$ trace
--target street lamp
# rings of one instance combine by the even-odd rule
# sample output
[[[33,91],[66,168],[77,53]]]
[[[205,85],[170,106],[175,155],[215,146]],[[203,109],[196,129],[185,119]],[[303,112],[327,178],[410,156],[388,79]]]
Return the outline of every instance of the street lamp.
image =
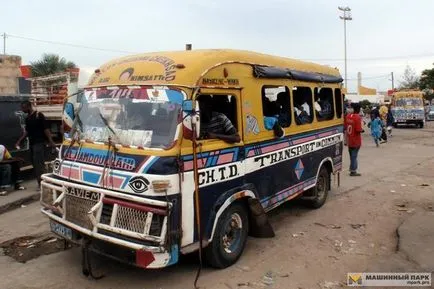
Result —
[[[343,6],[339,6],[338,9],[343,12],[343,15],[340,16],[340,20],[341,18],[344,22],[344,48],[345,54],[344,58],[345,64],[345,88],[347,88],[347,51],[346,32],[346,21],[348,20],[352,20],[351,11],[351,10],[348,6],[344,7]]]

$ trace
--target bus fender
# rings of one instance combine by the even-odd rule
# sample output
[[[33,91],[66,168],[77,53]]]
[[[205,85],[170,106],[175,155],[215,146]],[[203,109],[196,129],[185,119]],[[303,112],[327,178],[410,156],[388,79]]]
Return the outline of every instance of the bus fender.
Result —
[[[333,162],[331,157],[326,157],[328,158],[324,158],[318,167],[318,170],[316,175],[316,179],[317,181],[318,177],[320,171],[323,165],[324,166],[325,166],[329,173],[330,174],[335,174],[335,170]],[[331,188],[331,183],[329,182],[328,186],[328,190],[332,189]]]
[[[274,237],[274,232],[271,226],[268,221],[268,218],[266,214],[255,193],[253,188],[241,190],[241,189],[234,192],[228,196],[228,194],[223,194],[222,197],[224,196],[224,202],[220,202],[216,202],[216,207],[218,208],[215,213],[215,217],[213,221],[212,230],[210,236],[209,242],[211,242],[213,238],[214,234],[219,218],[223,213],[230,205],[236,201],[243,201],[246,205],[249,212],[249,222],[250,226],[249,231],[250,235],[256,237],[261,237],[265,238]],[[220,207],[219,203],[222,203]]]
[[[318,167],[318,169],[316,175],[315,184],[306,188],[305,187],[305,191],[300,197],[300,199],[305,200],[312,200],[316,198],[316,196],[313,189],[316,185],[316,182],[318,178],[319,172],[324,165],[330,174],[334,174],[334,167],[332,159],[328,157],[322,160]],[[332,189],[331,188],[331,183],[329,183],[328,186],[328,190]]]

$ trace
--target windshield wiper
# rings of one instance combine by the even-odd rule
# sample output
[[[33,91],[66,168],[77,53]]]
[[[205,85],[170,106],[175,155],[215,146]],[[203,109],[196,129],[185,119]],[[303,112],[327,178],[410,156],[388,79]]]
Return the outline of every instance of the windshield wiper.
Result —
[[[109,128],[109,129],[115,137],[118,137],[116,133],[112,127],[111,127],[106,118],[104,118],[104,117],[101,113],[100,111],[99,114],[99,115],[103,122],[106,127]]]

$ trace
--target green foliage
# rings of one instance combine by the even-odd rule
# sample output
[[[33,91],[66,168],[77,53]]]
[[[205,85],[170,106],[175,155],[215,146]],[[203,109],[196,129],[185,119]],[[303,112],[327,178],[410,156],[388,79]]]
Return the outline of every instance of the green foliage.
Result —
[[[372,107],[372,103],[368,100],[365,99],[365,100],[360,101],[360,105],[365,111],[365,109],[369,109],[369,111]]]
[[[432,69],[427,69],[423,70],[420,79],[420,89],[424,91],[425,93],[425,98],[429,100],[433,99],[434,97],[434,68],[430,68]]]
[[[73,62],[69,61],[58,55],[54,54],[44,54],[40,60],[30,63],[31,67],[32,77],[46,76],[51,74],[63,72],[69,68],[74,68],[77,66]]]
[[[423,70],[420,79],[420,88],[423,89],[434,89],[434,68],[430,68],[432,69],[427,69]]]

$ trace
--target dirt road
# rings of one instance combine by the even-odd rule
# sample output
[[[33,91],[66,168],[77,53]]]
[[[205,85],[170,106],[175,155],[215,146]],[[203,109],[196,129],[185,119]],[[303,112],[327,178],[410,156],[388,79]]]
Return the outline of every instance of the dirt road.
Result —
[[[434,149],[434,124],[429,123],[425,129],[394,129],[394,135],[388,143],[376,149],[369,135],[365,135],[363,148],[360,153],[360,167],[361,177],[349,178],[346,170],[341,177],[341,188],[334,187],[326,204],[320,210],[309,210],[296,203],[289,203],[270,213],[270,220],[277,236],[272,239],[261,239],[249,238],[245,252],[237,264],[224,270],[204,269],[199,282],[200,287],[209,289],[262,288],[339,288],[345,283],[347,272],[384,272],[421,271],[419,265],[398,250],[399,237],[396,232],[398,226],[408,217],[417,214],[433,214],[434,198]],[[138,288],[142,289],[161,288],[192,288],[198,262],[194,256],[184,257],[179,264],[163,270],[147,271],[131,267],[100,257],[94,258],[96,271],[105,274],[105,278],[97,281],[84,278],[81,274],[81,256],[78,248],[40,257],[22,264],[6,256],[0,256],[1,288]],[[37,212],[39,205],[35,204],[1,215],[0,227],[3,240],[41,231],[44,217]],[[348,168],[348,157],[345,151],[345,168]]]

